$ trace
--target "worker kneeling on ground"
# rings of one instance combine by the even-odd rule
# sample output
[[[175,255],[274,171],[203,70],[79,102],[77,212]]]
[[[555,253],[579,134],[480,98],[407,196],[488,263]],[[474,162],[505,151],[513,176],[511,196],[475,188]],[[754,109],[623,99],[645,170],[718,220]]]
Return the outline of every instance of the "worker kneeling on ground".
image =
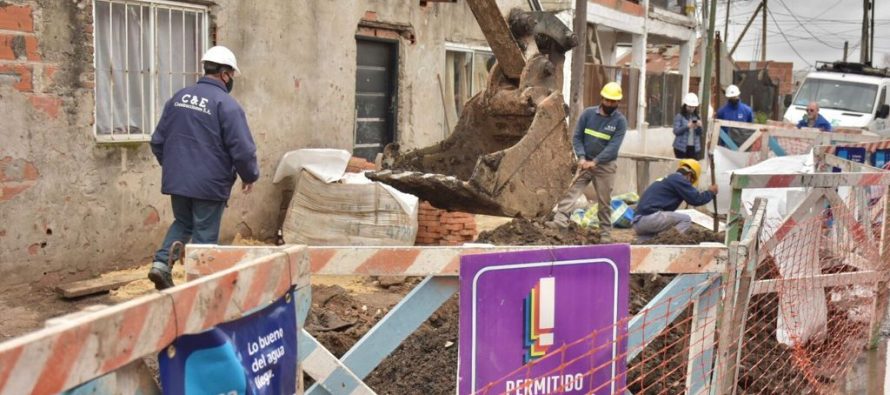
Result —
[[[691,225],[691,217],[685,214],[673,212],[684,202],[694,206],[699,206],[707,204],[716,196],[718,189],[717,185],[712,185],[705,191],[697,191],[696,186],[701,174],[701,165],[694,159],[685,159],[680,161],[677,171],[652,183],[644,192],[637,206],[636,214],[633,220],[633,229],[639,241],[644,241],[672,228],[677,229],[680,233],[685,233]]]

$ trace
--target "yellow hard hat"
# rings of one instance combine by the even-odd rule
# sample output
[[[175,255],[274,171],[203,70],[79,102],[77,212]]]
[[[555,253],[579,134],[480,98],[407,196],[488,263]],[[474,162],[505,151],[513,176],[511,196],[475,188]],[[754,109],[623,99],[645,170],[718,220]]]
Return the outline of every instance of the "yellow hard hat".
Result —
[[[693,172],[693,177],[692,184],[696,186],[701,175],[701,167],[698,161],[691,159],[684,159],[679,161],[678,170],[682,168],[687,168]]]
[[[602,97],[611,100],[619,101],[623,98],[622,89],[619,83],[613,82],[608,82],[602,89],[600,93]]]

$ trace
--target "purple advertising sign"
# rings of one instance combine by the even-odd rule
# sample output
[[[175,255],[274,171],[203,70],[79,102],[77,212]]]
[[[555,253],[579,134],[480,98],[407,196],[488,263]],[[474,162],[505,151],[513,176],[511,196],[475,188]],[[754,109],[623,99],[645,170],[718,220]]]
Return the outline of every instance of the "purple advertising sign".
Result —
[[[460,334],[458,394],[480,393],[517,395],[572,394],[579,393],[612,394],[625,387],[625,359],[628,304],[628,280],[630,268],[630,249],[628,245],[602,245],[462,256],[460,270]]]

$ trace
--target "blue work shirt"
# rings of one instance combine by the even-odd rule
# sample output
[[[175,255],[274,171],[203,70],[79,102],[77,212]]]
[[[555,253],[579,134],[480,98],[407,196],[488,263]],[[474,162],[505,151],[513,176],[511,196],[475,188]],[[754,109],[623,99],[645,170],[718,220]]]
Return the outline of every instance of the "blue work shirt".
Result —
[[[817,118],[815,122],[813,127],[821,130],[827,132],[831,132],[832,126],[830,122],[820,114],[817,114]],[[808,127],[808,120],[805,114],[803,119],[797,123],[797,128]]]
[[[584,110],[578,120],[573,136],[573,150],[577,157],[589,160],[595,160],[597,164],[610,162],[616,160],[627,129],[627,120],[617,109],[609,116],[602,116],[597,105]]]
[[[709,191],[698,191],[680,172],[675,172],[652,183],[644,192],[636,208],[636,216],[643,216],[653,214],[660,211],[675,211],[683,201],[693,206],[699,206],[709,203],[715,196]]]
[[[699,116],[695,114],[690,114],[685,117],[682,113],[678,113],[675,117],[673,125],[673,132],[676,136],[673,145],[674,149],[685,152],[688,144],[688,138],[690,132],[694,133],[694,140],[695,152],[701,152],[701,138],[703,131],[700,123],[692,132],[688,126],[688,123],[693,120],[700,120]]]
[[[256,155],[256,147],[247,124],[245,113],[236,100],[229,95],[223,82],[204,76],[194,85],[178,91],[166,104],[151,141],[151,148],[162,168],[162,193],[212,201],[227,201],[237,175],[246,183],[253,183],[260,177]]]
[[[751,107],[739,101],[736,105],[728,102],[717,111],[717,119],[724,120],[752,123],[754,119]]]

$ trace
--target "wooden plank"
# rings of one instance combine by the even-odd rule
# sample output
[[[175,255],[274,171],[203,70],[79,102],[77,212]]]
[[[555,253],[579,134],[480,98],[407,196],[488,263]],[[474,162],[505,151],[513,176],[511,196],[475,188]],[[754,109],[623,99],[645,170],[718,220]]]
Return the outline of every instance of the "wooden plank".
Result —
[[[841,158],[831,154],[824,156],[824,163],[828,165],[840,168],[844,172],[883,172],[887,170],[865,164]]]
[[[710,375],[713,369],[715,340],[718,318],[718,308],[720,300],[722,282],[719,276],[694,302],[692,322],[692,330],[690,336],[686,380],[687,393],[693,395],[707,394],[711,388]]]
[[[890,172],[883,171],[881,172],[841,173],[813,173],[803,174],[797,173],[775,174],[745,174],[733,173],[731,180],[732,188],[834,188],[842,186],[869,186],[890,185]]]
[[[146,273],[127,273],[112,276],[66,283],[56,287],[56,291],[60,293],[65,298],[73,298],[100,293],[115,289],[134,281],[146,278]]]
[[[321,385],[311,387],[307,390],[317,394],[339,394],[362,395],[372,395],[376,393],[351,371],[316,339],[304,329],[300,328],[298,336],[298,357],[304,372]]]
[[[676,277],[666,286],[629,321],[628,330],[627,361],[632,360],[678,316],[685,311],[689,304],[711,285],[715,276],[711,274],[689,274]]]
[[[49,327],[0,344],[0,394],[58,393],[115,370],[145,355],[153,354],[165,348],[178,336],[201,332],[220,323],[235,319],[256,308],[264,306],[285,294],[295,284],[308,285],[308,261],[304,259],[306,251],[305,246],[292,246],[283,252],[270,255],[163,291],[138,298],[72,319],[70,323]]]
[[[763,132],[758,130],[747,139],[738,149],[739,152],[743,152],[748,151],[748,150],[753,144],[759,140],[764,133]]]
[[[453,276],[459,275],[459,261],[461,256],[471,254],[566,248],[562,246],[488,246],[479,244],[472,246],[450,247],[383,247],[361,246],[337,247],[308,247],[312,274],[329,275],[420,276],[434,275]],[[692,273],[722,273],[726,258],[726,248],[722,246],[697,245],[693,246],[667,245],[661,246],[631,245],[631,273],[647,273],[687,274]],[[240,251],[261,248],[253,247],[187,246],[186,271],[190,273],[212,273],[240,262],[243,256],[251,256],[255,253]],[[189,259],[193,256],[201,256],[201,259]]]
[[[886,275],[890,269],[886,265],[890,260],[890,186],[885,190],[883,216],[880,246],[880,260],[883,264],[883,267],[878,267],[886,274],[876,285],[876,296],[873,306],[874,311],[870,325],[870,332],[871,336],[869,345],[873,348],[878,346],[881,335],[881,327],[888,310],[888,302],[890,302],[890,290]]]
[[[636,169],[636,176],[637,192],[638,196],[642,196],[644,191],[649,185],[650,176],[649,161],[636,161],[635,165]]]
[[[851,285],[872,285],[882,280],[884,273],[877,271],[862,271],[854,272],[829,274],[783,279],[775,279],[755,281],[752,288],[752,295],[770,293],[774,293],[785,287],[790,288],[801,287],[805,285],[807,287],[827,287]]]
[[[474,15],[501,69],[506,76],[513,79],[519,78],[525,65],[525,60],[519,47],[515,41],[509,28],[495,0],[467,0],[467,4]]]
[[[679,160],[677,158],[646,154],[637,153],[631,152],[619,152],[619,158],[625,158],[638,161],[647,161],[651,162],[658,161],[663,161],[674,162]]]

